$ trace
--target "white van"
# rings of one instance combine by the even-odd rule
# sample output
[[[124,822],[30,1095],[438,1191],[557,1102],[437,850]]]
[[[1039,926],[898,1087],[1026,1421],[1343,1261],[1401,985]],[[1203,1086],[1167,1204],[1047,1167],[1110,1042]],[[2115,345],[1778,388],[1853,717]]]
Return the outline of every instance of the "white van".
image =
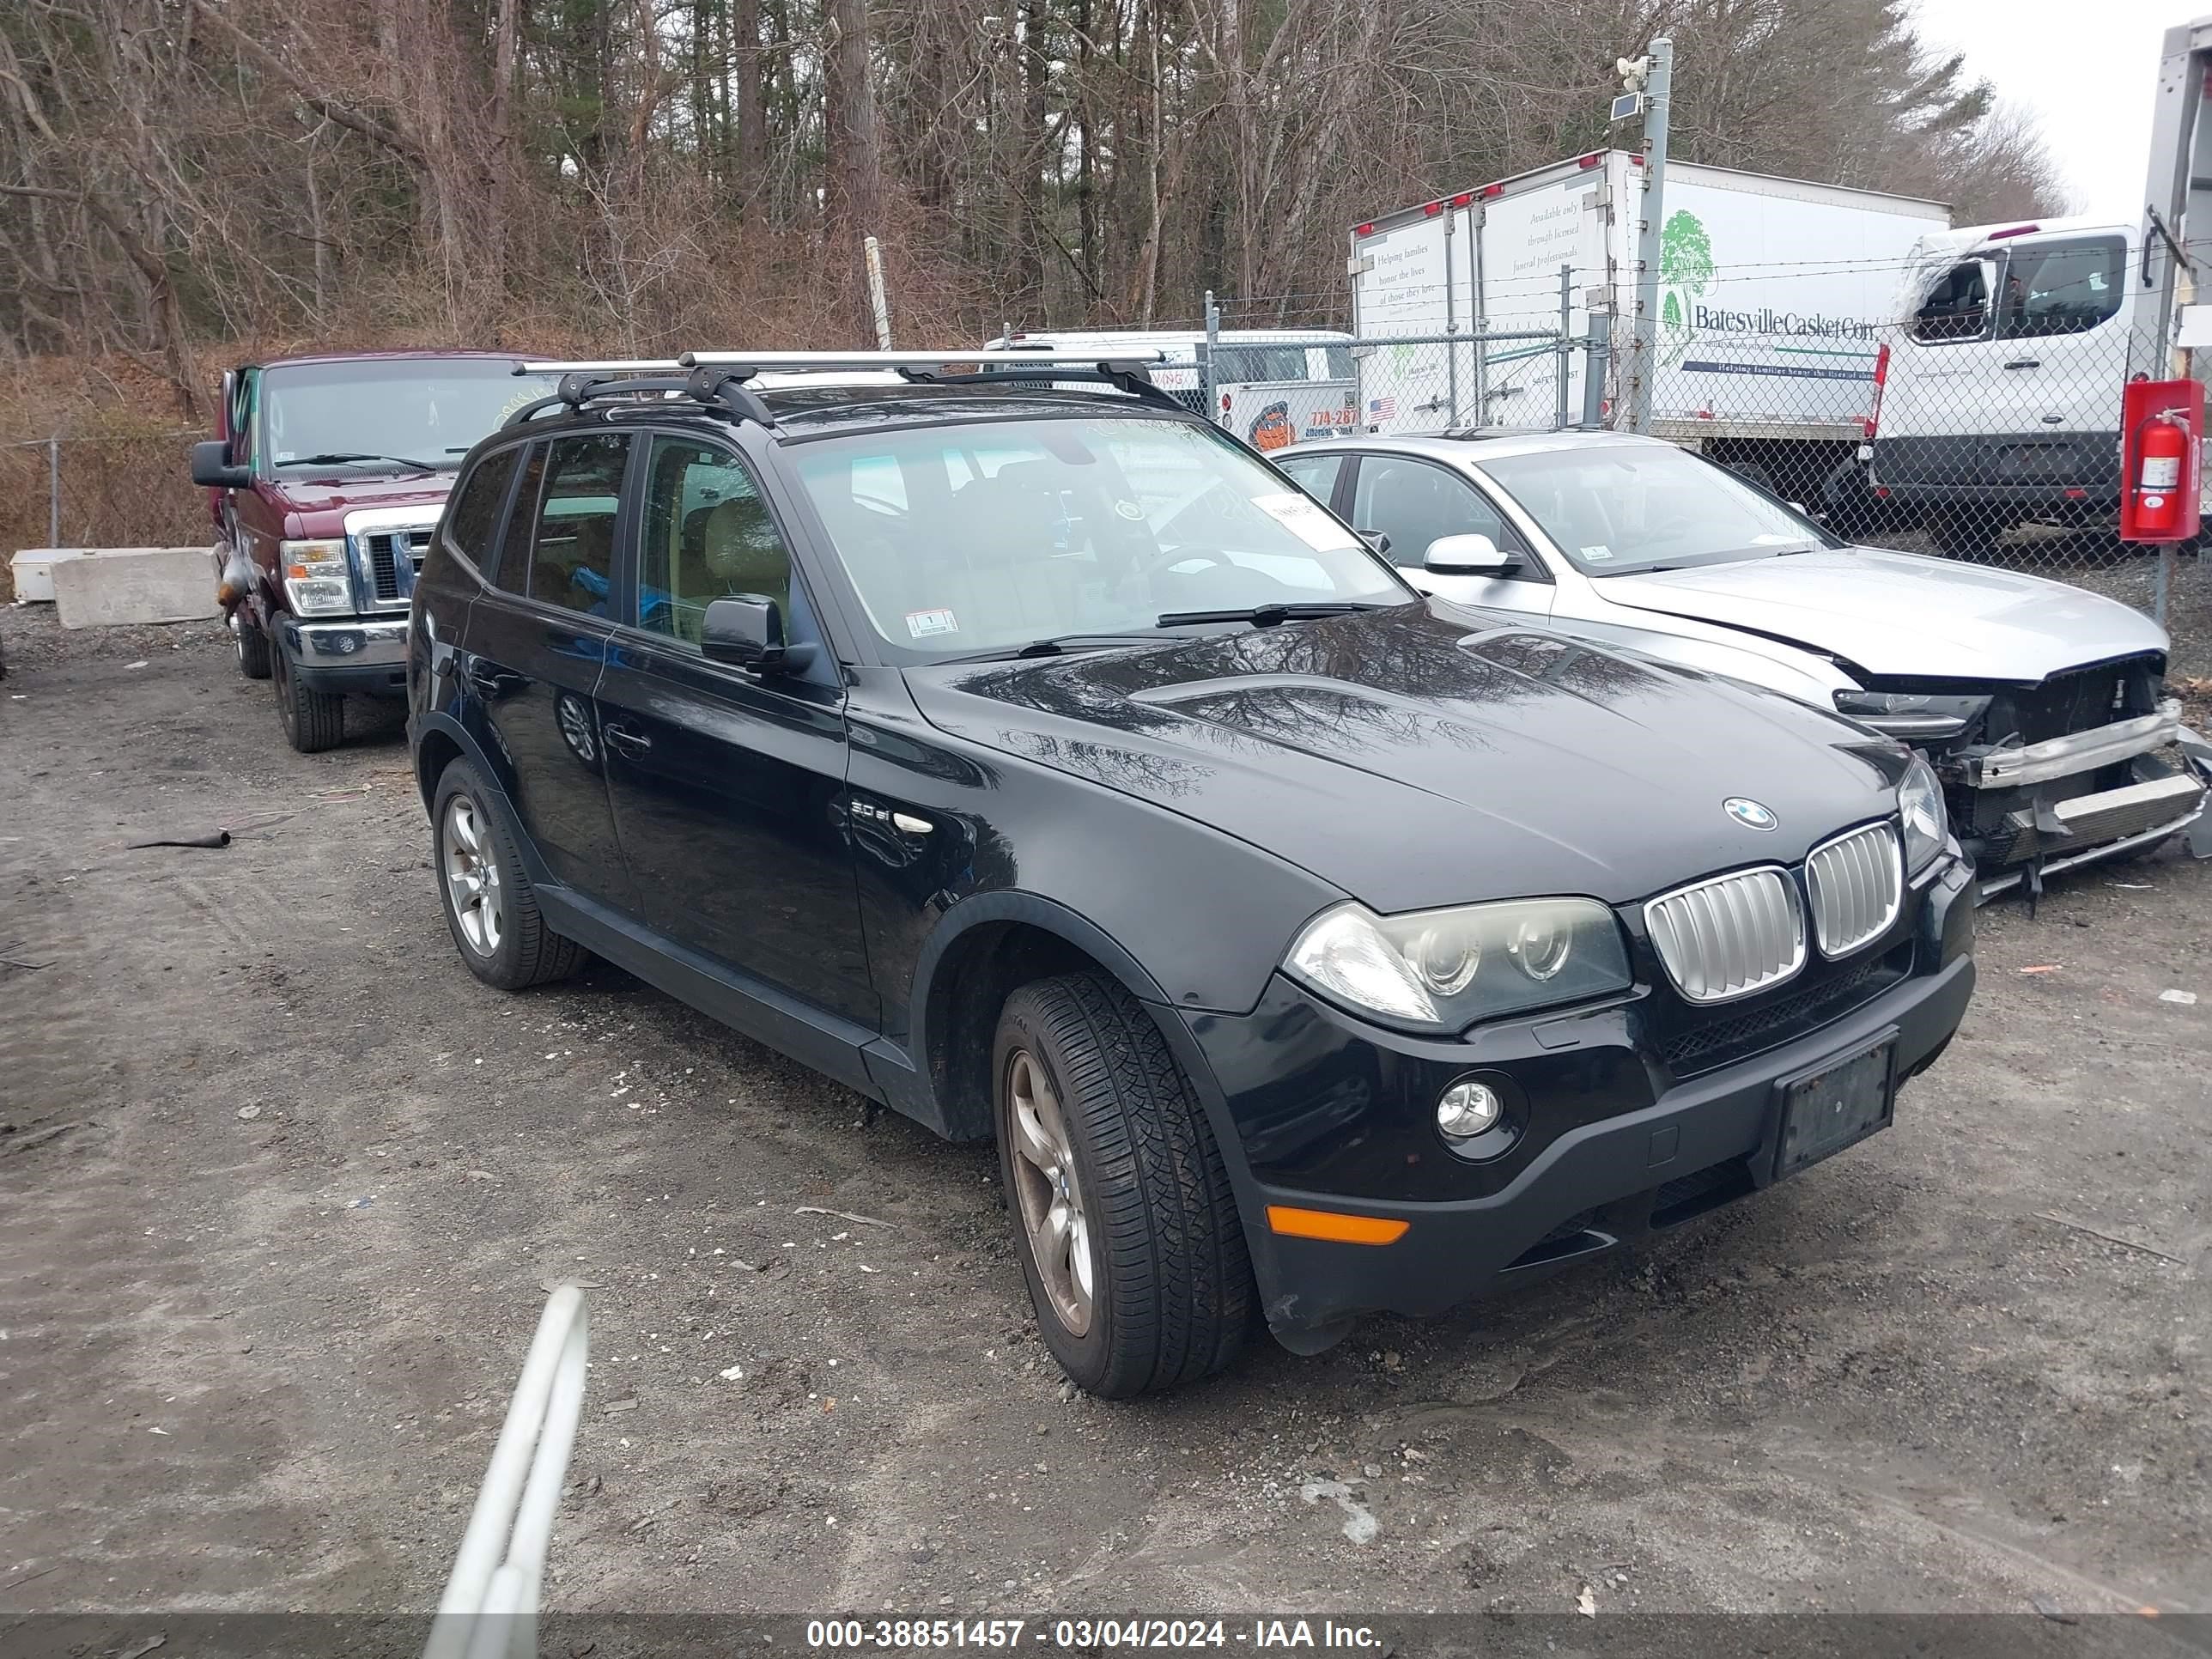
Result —
[[[1351,334],[1323,330],[1250,329],[1220,331],[1214,337],[1214,407],[1207,410],[1199,359],[1208,337],[1203,331],[1018,331],[986,343],[985,349],[1099,349],[1103,355],[1118,351],[1159,351],[1166,362],[1152,374],[1156,384],[1264,452],[1306,439],[1340,435],[1352,429],[1355,412]]]
[[[1874,494],[1906,518],[1921,520],[1942,550],[1966,555],[1983,550],[2011,526],[2033,519],[2083,523],[2113,518],[2119,502],[2119,425],[2123,387],[2131,374],[2154,370],[2157,343],[2138,339],[2130,327],[2140,276],[2141,233],[2136,227],[2093,219],[1972,228],[1926,237],[1916,249],[1899,295],[1897,325],[1877,360],[1877,395],[1864,455]]]

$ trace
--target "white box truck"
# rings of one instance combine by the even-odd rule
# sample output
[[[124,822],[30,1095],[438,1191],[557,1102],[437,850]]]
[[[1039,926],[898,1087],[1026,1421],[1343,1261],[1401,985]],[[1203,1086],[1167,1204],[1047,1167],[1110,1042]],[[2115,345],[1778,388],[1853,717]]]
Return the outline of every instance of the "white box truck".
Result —
[[[1852,468],[1873,406],[1875,356],[1902,272],[1922,237],[1950,223],[1942,204],[1676,161],[1666,170],[1652,428],[1799,500]],[[1356,225],[1350,234],[1358,426],[1370,433],[1552,425],[1583,419],[1585,350],[1556,346],[1563,319],[1570,342],[1587,340],[1592,314],[1612,318],[1614,346],[1598,416],[1613,425],[1637,366],[1631,345],[1644,198],[1642,156],[1610,149],[1591,153]],[[1478,344],[1387,343],[1394,337],[1480,335]]]

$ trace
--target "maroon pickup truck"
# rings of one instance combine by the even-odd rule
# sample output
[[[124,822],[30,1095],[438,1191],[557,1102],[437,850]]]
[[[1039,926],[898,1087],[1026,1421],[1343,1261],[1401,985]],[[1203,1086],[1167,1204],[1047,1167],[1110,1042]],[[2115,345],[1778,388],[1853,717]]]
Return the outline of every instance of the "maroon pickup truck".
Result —
[[[376,352],[294,357],[235,368],[224,375],[217,438],[193,446],[192,482],[207,489],[218,538],[214,551],[221,597],[234,636],[239,671],[249,679],[274,678],[279,715],[292,747],[305,753],[328,749],[343,738],[344,696],[404,696],[405,621],[415,577],[462,456],[515,409],[552,392],[551,380],[514,375],[515,355],[478,352]]]

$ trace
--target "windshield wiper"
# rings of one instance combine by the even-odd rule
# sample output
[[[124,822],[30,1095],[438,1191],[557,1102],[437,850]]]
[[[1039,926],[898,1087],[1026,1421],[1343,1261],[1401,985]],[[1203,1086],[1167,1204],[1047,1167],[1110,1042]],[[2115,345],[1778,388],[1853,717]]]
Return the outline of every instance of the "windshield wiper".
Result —
[[[1275,626],[1289,621],[1322,618],[1388,607],[1374,601],[1296,601],[1269,603],[1250,607],[1163,613],[1156,619],[1158,627],[1170,627],[1219,623],[1247,623],[1261,627]]]
[[[276,466],[282,468],[377,461],[386,462],[425,472],[439,471],[447,463],[434,463],[409,458],[382,454],[346,452],[330,452],[276,462]]]

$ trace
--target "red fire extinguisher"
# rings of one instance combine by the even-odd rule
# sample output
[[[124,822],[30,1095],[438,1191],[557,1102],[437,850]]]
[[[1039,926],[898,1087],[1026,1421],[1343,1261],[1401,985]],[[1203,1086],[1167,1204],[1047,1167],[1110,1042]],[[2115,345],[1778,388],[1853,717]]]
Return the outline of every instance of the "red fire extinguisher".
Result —
[[[2121,541],[2142,544],[2171,544],[2190,540],[2200,532],[2197,453],[2203,426],[2203,388],[2200,382],[2187,380],[2134,381],[2124,386],[2122,413],[2123,466],[2118,532]]]
[[[2145,539],[2163,538],[2179,528],[2182,513],[2182,491],[2190,441],[2185,423],[2179,410],[2162,410],[2148,418],[2138,430],[2136,445],[2137,471],[2130,484],[2134,499],[2132,521]]]

